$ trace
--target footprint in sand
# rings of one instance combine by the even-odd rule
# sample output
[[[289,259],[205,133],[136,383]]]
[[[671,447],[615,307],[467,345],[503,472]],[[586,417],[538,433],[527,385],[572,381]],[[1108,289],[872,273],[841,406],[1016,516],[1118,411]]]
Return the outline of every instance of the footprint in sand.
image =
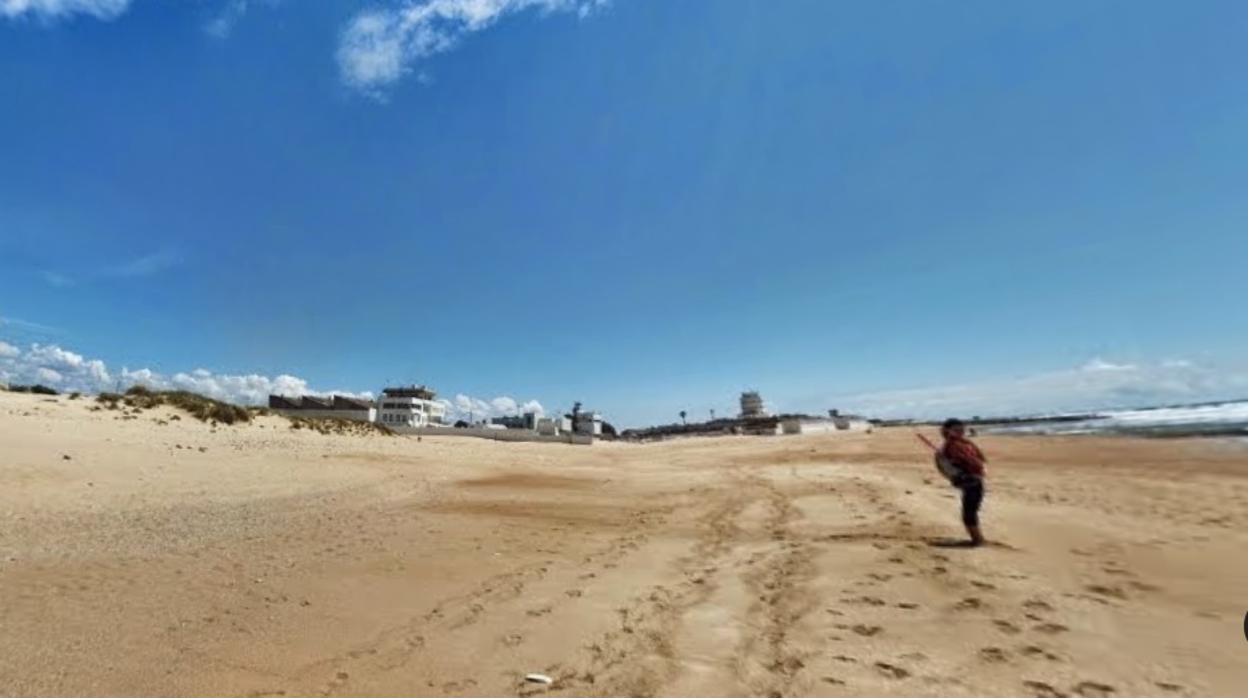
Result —
[[[334,692],[347,682],[349,678],[349,673],[340,671],[335,674],[335,678],[326,684],[326,685],[320,692],[322,696],[327,696]]]
[[[551,608],[547,606],[526,611],[526,614],[531,617],[538,617],[542,616],[547,615],[551,612]]]
[[[954,609],[960,611],[978,610],[985,607],[984,601],[976,597],[967,597],[955,604]]]
[[[1155,685],[1163,691],[1172,692],[1178,692],[1184,690],[1182,685],[1166,682],[1156,682]]]
[[[828,676],[821,677],[822,682],[832,685],[842,686],[847,685],[845,681],[834,677]]]
[[[1023,683],[1024,687],[1030,690],[1035,697],[1039,698],[1065,698],[1066,694],[1043,682],[1030,680],[1025,680]]]
[[[513,647],[517,646],[523,642],[523,636],[517,633],[512,633],[503,638],[502,643],[508,647]]]
[[[1123,600],[1127,598],[1126,594],[1121,588],[1112,586],[1100,585],[1089,585],[1084,588],[1091,593]]]
[[[882,599],[876,597],[866,596],[862,596],[855,599],[846,600],[846,603],[860,604],[864,604],[872,606],[883,606],[887,603]]]
[[[1021,629],[1012,623],[1006,620],[996,619],[998,620],[993,620],[993,624],[1001,631],[1007,634],[1013,635],[1021,633]]]
[[[459,693],[477,687],[477,682],[472,679],[463,679],[465,680],[447,682],[442,685],[441,689],[444,694],[452,694]]]
[[[1049,661],[1061,661],[1061,657],[1037,645],[1028,645],[1020,648],[1019,651],[1025,656],[1035,659],[1043,658]]]
[[[970,583],[977,588],[984,590],[995,590],[997,587],[994,585],[986,582],[978,581],[971,581]]]
[[[1023,607],[1031,611],[1044,612],[1051,612],[1055,609],[1048,603],[1039,599],[1029,599],[1023,603]]]
[[[879,626],[870,626],[862,624],[852,626],[851,630],[860,636],[869,637],[882,633],[883,628]]]
[[[876,662],[874,665],[878,672],[890,679],[899,680],[910,677],[910,672],[902,667],[883,662]]]
[[[1082,698],[1106,698],[1117,691],[1114,687],[1106,684],[1090,681],[1084,681],[1073,687],[1074,693]]]
[[[1034,630],[1043,633],[1052,635],[1070,631],[1067,626],[1057,623],[1043,623],[1034,627]]]
[[[979,650],[978,654],[981,660],[990,663],[1003,663],[1008,661],[1008,654],[1000,648],[994,647],[986,647]]]
[[[909,610],[915,610],[919,608],[919,604],[915,603],[907,602],[901,602],[896,604],[897,607],[902,609]]]

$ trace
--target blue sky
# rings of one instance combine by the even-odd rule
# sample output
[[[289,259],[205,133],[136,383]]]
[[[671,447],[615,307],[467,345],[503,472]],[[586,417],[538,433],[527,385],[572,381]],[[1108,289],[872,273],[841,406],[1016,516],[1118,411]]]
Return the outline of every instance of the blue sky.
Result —
[[[245,398],[273,387],[374,392],[387,382],[415,381],[498,408],[535,399],[552,411],[581,399],[624,426],[732,411],[739,390],[757,387],[777,410],[865,409],[881,414],[1046,410],[1248,395],[1244,313],[1248,166],[1248,5],[1231,2],[916,2],[581,0],[260,1],[0,0],[0,361],[10,380],[58,376],[64,387],[142,375]]]

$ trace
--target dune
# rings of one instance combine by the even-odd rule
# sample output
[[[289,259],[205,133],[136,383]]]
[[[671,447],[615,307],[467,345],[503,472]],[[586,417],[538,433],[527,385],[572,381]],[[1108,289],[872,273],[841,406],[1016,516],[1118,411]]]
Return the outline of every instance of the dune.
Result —
[[[1235,441],[1004,435],[979,439],[992,462],[983,524],[993,546],[969,550],[946,543],[961,536],[955,492],[942,484],[909,431],[884,429],[871,434],[703,438],[644,444],[602,443],[589,447],[292,429],[289,420],[267,416],[232,425],[203,423],[165,405],[135,412],[101,409],[90,400],[0,392],[0,696],[77,696],[565,696],[1233,696],[1248,683],[1248,646],[1242,633],[1248,586],[1248,451]],[[529,673],[549,676],[550,685],[524,680]]]

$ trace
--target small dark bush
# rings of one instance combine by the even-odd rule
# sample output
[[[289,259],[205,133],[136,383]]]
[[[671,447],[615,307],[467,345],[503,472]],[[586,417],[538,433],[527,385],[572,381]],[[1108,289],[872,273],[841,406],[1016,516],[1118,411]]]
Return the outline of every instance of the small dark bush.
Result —
[[[19,385],[15,384],[8,387],[9,392],[26,393],[57,396],[59,392],[52,388],[41,384],[27,385]]]

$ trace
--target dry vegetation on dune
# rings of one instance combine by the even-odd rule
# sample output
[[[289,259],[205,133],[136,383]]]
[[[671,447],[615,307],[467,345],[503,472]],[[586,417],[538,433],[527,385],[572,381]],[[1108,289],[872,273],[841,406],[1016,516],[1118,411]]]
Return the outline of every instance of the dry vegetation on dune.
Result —
[[[339,418],[323,417],[290,417],[291,429],[306,429],[326,435],[332,434],[347,435],[372,435],[377,434],[391,436],[395,434],[393,430],[381,424]]]
[[[253,415],[247,408],[220,401],[187,391],[153,391],[142,386],[132,386],[125,394],[109,393],[102,393],[97,396],[97,401],[110,409],[118,409],[122,405],[138,410],[149,409],[164,405],[171,406],[182,410],[202,421],[216,422],[225,424],[246,423],[252,421]]]
[[[131,418],[141,411],[162,406],[169,406],[186,412],[200,421],[230,425],[251,422],[257,417],[274,415],[272,411],[263,407],[246,407],[232,404],[187,391],[155,391],[143,386],[133,386],[123,394],[106,392],[98,395],[95,400],[109,410],[122,410],[124,418]],[[366,436],[371,435],[395,435],[392,430],[383,425],[330,417],[288,417],[291,430],[305,429],[326,435]]]

